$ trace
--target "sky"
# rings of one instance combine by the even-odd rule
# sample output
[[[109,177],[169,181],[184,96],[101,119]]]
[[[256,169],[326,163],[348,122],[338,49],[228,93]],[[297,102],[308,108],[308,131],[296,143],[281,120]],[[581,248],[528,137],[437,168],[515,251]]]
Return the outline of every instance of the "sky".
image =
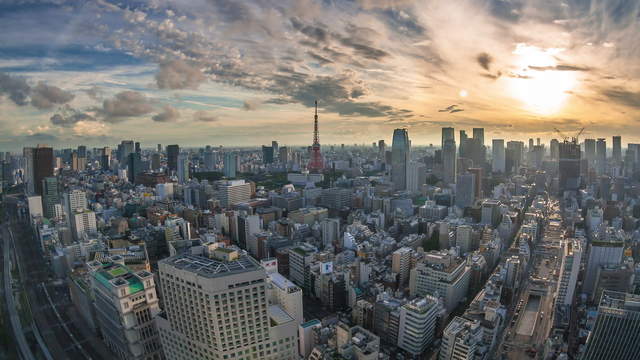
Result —
[[[584,127],[583,137],[608,137],[622,134],[623,143],[640,142],[640,1],[628,0],[343,0],[164,0],[132,1],[100,0],[1,0],[0,5],[0,150],[16,150],[39,142],[59,147],[79,145],[104,146],[132,138],[148,148],[160,144],[244,146],[267,144],[276,139],[280,144],[307,145],[312,142],[314,100],[318,100],[321,144],[362,144],[384,139],[389,143],[394,128],[407,128],[413,145],[439,144],[443,125],[471,133],[471,127],[485,127],[486,139],[560,138],[555,128],[570,137]]]

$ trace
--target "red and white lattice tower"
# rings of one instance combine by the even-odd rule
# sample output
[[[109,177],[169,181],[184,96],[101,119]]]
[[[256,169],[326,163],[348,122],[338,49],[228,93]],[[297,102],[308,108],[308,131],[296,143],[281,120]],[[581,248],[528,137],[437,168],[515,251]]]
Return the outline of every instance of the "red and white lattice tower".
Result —
[[[317,105],[317,101],[315,101],[314,129],[313,144],[311,148],[310,160],[308,164],[308,170],[311,172],[321,172],[324,167],[323,158],[321,152],[319,140],[318,120]]]

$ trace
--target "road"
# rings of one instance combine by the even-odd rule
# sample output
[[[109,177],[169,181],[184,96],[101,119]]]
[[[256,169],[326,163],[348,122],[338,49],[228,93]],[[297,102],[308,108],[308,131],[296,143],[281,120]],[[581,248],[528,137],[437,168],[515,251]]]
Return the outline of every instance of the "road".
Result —
[[[3,266],[4,292],[10,321],[15,339],[18,345],[19,351],[21,358],[28,360],[36,360],[27,342],[17,310],[17,306],[13,292],[12,286],[11,263],[11,243],[9,238],[6,224],[3,224]]]
[[[73,308],[66,283],[55,284],[52,280],[52,271],[46,261],[38,244],[32,235],[29,224],[18,222],[16,217],[15,198],[5,197],[9,200],[7,212],[11,215],[10,223],[16,249],[17,261],[23,283],[31,309],[32,316],[49,351],[54,359],[72,359],[91,359],[95,360],[112,358],[104,348],[96,349],[93,342],[88,342],[86,334],[81,333],[70,319],[68,314]],[[7,235],[9,231],[5,225],[3,232]],[[47,293],[51,295],[49,300]]]

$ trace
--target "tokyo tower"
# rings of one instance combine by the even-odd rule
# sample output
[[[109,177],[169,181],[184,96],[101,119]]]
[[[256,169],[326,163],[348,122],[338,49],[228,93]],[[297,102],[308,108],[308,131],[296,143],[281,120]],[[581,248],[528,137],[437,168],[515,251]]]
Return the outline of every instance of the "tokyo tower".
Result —
[[[320,147],[319,138],[318,122],[317,101],[315,101],[314,129],[313,144],[311,148],[311,154],[310,160],[308,164],[308,169],[310,172],[317,173],[323,171],[324,165]]]

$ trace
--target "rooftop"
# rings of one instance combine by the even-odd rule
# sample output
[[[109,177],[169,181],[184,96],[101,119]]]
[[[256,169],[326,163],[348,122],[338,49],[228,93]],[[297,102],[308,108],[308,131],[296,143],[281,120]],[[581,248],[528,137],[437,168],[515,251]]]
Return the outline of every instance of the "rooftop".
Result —
[[[192,272],[204,277],[212,278],[237,273],[247,272],[257,270],[261,268],[260,264],[256,260],[245,254],[241,255],[238,259],[230,261],[224,261],[201,256],[193,255],[184,253],[160,261],[178,269]]]
[[[144,290],[144,286],[138,277],[134,275],[133,271],[127,267],[123,265],[111,262],[106,262],[100,263],[98,262],[101,269],[94,272],[93,275],[101,284],[107,288],[111,288],[117,286],[128,285],[130,295]],[[150,273],[144,272],[148,274]]]

